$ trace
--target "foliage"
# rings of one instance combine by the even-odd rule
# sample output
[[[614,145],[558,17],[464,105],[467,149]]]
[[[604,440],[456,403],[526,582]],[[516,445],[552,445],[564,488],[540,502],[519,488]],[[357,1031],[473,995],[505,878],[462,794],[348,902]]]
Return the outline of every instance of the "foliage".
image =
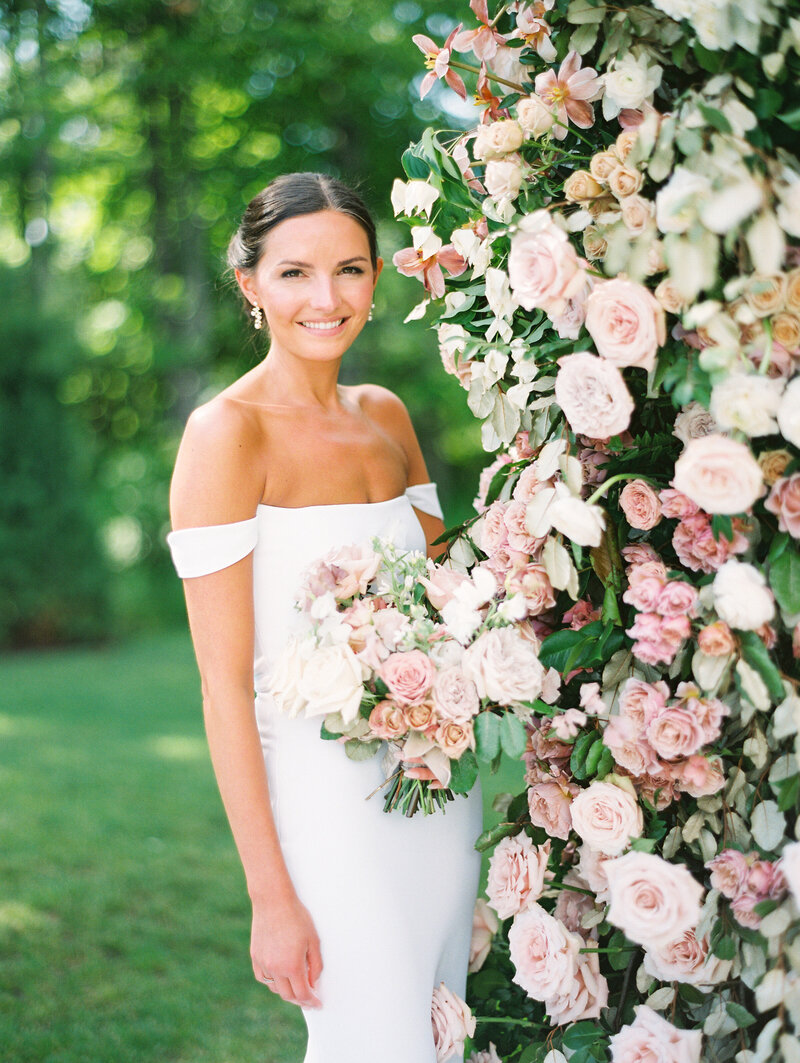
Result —
[[[392,201],[411,226],[412,247],[394,257],[399,270],[422,281],[427,293],[416,315],[434,310],[443,363],[464,389],[487,450],[500,452],[482,476],[474,516],[449,534],[452,565],[493,572],[498,602],[522,601],[541,642],[539,661],[562,672],[558,706],[530,702],[525,792],[509,802],[504,820],[480,840],[493,851],[487,895],[496,908],[518,900],[471,985],[479,1020],[475,1046],[513,1061],[633,1059],[649,1040],[677,1045],[667,1059],[779,1059],[800,1053],[797,848],[800,615],[800,413],[800,167],[796,155],[794,87],[800,68],[797,3],[687,6],[676,0],[610,5],[584,0],[495,6],[474,0],[467,30],[446,49],[416,39],[430,70],[477,74],[478,126],[458,135],[431,129],[402,156],[408,182],[396,182]],[[638,925],[634,894],[623,885],[635,869],[661,919],[659,927]],[[551,877],[531,888],[529,867],[546,856]]]

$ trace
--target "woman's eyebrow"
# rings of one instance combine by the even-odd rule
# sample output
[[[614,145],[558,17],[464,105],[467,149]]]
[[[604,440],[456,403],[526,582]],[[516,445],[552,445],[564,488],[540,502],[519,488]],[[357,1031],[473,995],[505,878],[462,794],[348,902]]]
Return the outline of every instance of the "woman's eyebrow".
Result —
[[[303,268],[312,268],[309,263],[291,260],[283,260],[278,263],[278,265],[288,265]],[[337,265],[339,267],[361,261],[368,262],[366,256],[357,256],[352,258],[338,262]]]

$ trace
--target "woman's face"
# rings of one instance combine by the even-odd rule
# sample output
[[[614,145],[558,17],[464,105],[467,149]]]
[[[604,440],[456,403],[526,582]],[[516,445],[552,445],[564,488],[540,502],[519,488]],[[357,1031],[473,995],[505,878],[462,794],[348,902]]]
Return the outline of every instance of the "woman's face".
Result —
[[[366,231],[352,218],[332,209],[287,219],[274,227],[266,239],[262,257],[251,275],[235,272],[246,298],[262,307],[270,333],[272,351],[278,349],[297,356],[322,361],[340,358],[357,336],[368,318],[375,284],[383,264],[381,259],[373,270]]]

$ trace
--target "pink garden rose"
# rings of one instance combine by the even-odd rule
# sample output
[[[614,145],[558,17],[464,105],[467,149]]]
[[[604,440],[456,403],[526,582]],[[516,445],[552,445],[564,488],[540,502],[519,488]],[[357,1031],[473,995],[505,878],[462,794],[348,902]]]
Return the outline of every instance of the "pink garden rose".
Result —
[[[691,570],[709,573],[716,571],[733,555],[746,551],[749,543],[740,530],[741,522],[735,517],[733,521],[733,539],[729,540],[721,533],[717,538],[712,531],[711,517],[704,513],[699,513],[694,516],[681,520],[677,525],[673,534],[672,544],[681,565]]]
[[[615,366],[586,351],[560,357],[555,386],[555,397],[573,431],[597,439],[604,439],[624,432],[628,427],[634,404],[620,372]]]
[[[566,840],[569,836],[571,825],[571,813],[570,806],[571,796],[580,790],[576,784],[562,784],[556,781],[543,781],[529,786],[527,793],[530,819],[533,825],[542,827],[550,836]]]
[[[719,758],[711,758],[699,755],[693,755],[684,760],[672,766],[676,784],[680,791],[696,798],[712,795],[719,792],[725,785],[725,777],[722,763]]]
[[[411,705],[420,704],[430,691],[435,675],[435,669],[429,658],[421,650],[411,650],[391,654],[383,664],[380,674],[396,701],[402,705]]]
[[[700,1030],[682,1030],[675,1027],[646,1005],[635,1006],[636,1017],[633,1024],[623,1026],[618,1033],[611,1036],[609,1041],[612,1063],[701,1063],[702,1034]]]
[[[572,827],[588,847],[610,856],[618,856],[629,845],[631,840],[641,835],[643,828],[643,818],[641,809],[633,796],[621,787],[602,781],[594,781],[573,799],[571,807]]]
[[[465,675],[475,683],[481,698],[488,698],[497,704],[509,706],[517,702],[532,700],[539,696],[544,678],[544,669],[538,659],[536,646],[519,634],[513,626],[485,630],[465,650],[462,665]]]
[[[595,895],[598,903],[603,904],[608,901],[609,889],[605,867],[611,858],[600,852],[584,844],[579,847],[579,856],[578,873]]]
[[[540,308],[549,313],[563,313],[568,301],[584,284],[584,276],[579,264],[577,255],[565,232],[555,225],[547,211],[539,210],[524,217],[512,239],[508,261],[508,272],[511,289],[519,304],[526,310]]]
[[[629,585],[623,595],[623,601],[634,606],[638,611],[645,613],[655,613],[666,583],[666,572],[662,575],[655,571],[647,571],[655,568],[656,563],[632,566],[628,572]],[[658,565],[663,571],[663,566]]]
[[[698,598],[698,592],[690,583],[680,580],[671,580],[665,584],[656,604],[655,611],[663,617],[673,617],[682,616],[693,617],[697,614]]]
[[[666,760],[672,760],[682,757],[687,757],[698,752],[706,742],[706,735],[701,723],[691,709],[680,705],[673,705],[665,708],[656,715],[647,727],[646,734],[647,740],[658,756]]]
[[[464,675],[460,667],[455,666],[441,670],[436,676],[433,685],[433,701],[436,707],[438,716],[441,720],[464,723],[472,719],[480,709],[480,702],[475,684]]]
[[[436,610],[441,610],[452,598],[456,589],[468,580],[467,576],[462,573],[439,566],[430,566],[428,577],[420,580],[425,588],[428,599]]]
[[[486,509],[481,522],[479,547],[486,553],[491,555],[504,546],[509,546],[508,537],[508,531],[505,521],[506,502],[495,501]]]
[[[738,514],[749,510],[764,491],[761,469],[747,446],[720,434],[714,433],[689,442],[676,463],[674,481],[675,488],[685,494],[708,514]]]
[[[716,857],[705,865],[711,872],[710,883],[713,888],[718,890],[729,899],[733,899],[745,886],[749,870],[748,860],[744,853],[733,849],[725,849]]]
[[[697,636],[698,646],[701,652],[709,656],[724,656],[734,652],[736,644],[729,625],[719,620],[701,629]]]
[[[669,693],[669,689],[666,683],[662,681],[650,683],[634,678],[629,678],[625,682],[620,693],[619,706],[620,715],[628,718],[643,732],[655,716],[665,707]]]
[[[631,527],[642,530],[649,530],[656,526],[661,520],[661,508],[659,499],[654,490],[645,481],[637,479],[627,483],[620,494],[619,502],[624,514]]]
[[[659,561],[660,559],[658,554],[650,544],[643,542],[630,544],[622,548],[621,553],[623,558],[628,565],[638,565],[650,561]],[[666,568],[664,568],[664,573],[666,576]],[[662,514],[663,512],[663,503],[662,505]]]
[[[433,993],[431,1009],[431,1018],[437,1063],[446,1063],[452,1056],[463,1052],[464,1042],[467,1036],[471,1037],[475,1031],[476,1021],[467,1004],[456,994],[449,989],[442,980]]]
[[[643,663],[655,665],[661,663],[670,664],[683,643],[691,635],[691,622],[686,616],[670,617],[662,617],[655,613],[638,613],[631,628],[625,631],[635,641],[631,652]]]
[[[568,931],[538,904],[533,905],[516,915],[508,934],[510,957],[515,969],[513,979],[532,999],[543,1001],[568,993],[576,978],[579,952],[584,943],[580,937]]]
[[[669,944],[658,949],[645,951],[644,966],[646,972],[660,981],[667,982],[677,981],[697,986],[710,986],[726,978],[731,966],[730,961],[722,961],[710,953],[708,937],[698,940],[693,929],[689,929]]]
[[[608,983],[600,971],[599,958],[596,953],[585,953],[578,956],[576,972],[572,983],[566,992],[545,1000],[545,1009],[552,1026],[564,1025],[586,1019],[598,1018],[602,1009],[608,1005]]]
[[[593,897],[589,896],[585,891],[590,888],[588,882],[582,878],[574,867],[564,875],[562,882],[563,888],[559,890],[555,907],[553,911],[554,917],[558,920],[569,930],[586,937],[588,931],[582,927],[582,919],[588,912],[595,911],[597,907]],[[575,886],[577,889],[570,889],[569,886]]]
[[[796,473],[788,477],[782,477],[775,482],[765,503],[765,508],[779,517],[779,531],[788,532],[794,539],[800,539],[800,473]]]
[[[618,367],[635,366],[650,370],[654,367],[656,352],[666,339],[666,331],[664,310],[646,287],[633,281],[621,278],[597,282],[587,300],[586,327],[595,343],[598,353]]]
[[[621,929],[630,940],[649,948],[663,947],[699,922],[703,888],[693,877],[685,865],[668,862],[654,854],[632,851],[606,863],[604,867],[609,882],[610,904],[607,916],[609,922]]]
[[[663,517],[682,520],[695,515],[699,512],[699,506],[687,496],[673,488],[666,488],[659,493]]]
[[[473,917],[473,924],[468,969],[469,973],[474,973],[482,967],[489,953],[492,941],[499,928],[498,918],[485,899],[479,897],[476,901]]]
[[[526,517],[527,503],[520,500],[513,500],[506,506],[503,517],[506,528],[508,546],[512,550],[531,555],[536,554],[540,547],[542,540],[532,536],[528,531],[526,525]]]
[[[527,504],[542,487],[551,485],[551,481],[540,481],[534,462],[523,469],[513,489],[512,496],[514,500]]]
[[[460,722],[448,720],[440,723],[433,734],[435,741],[446,755],[452,759],[459,759],[468,748],[475,750],[475,740],[472,721]]]
[[[580,599],[568,610],[564,613],[563,618],[564,624],[569,626],[573,630],[578,630],[595,620],[600,619],[600,610],[594,607],[592,603],[586,599]]]
[[[518,593],[524,596],[528,615],[535,616],[553,607],[555,603],[555,593],[544,567],[536,562],[522,566],[514,564],[505,577],[505,586],[508,597]]]
[[[539,900],[544,889],[545,878],[553,876],[547,870],[550,847],[550,841],[541,846],[534,846],[530,838],[523,833],[512,837],[504,838],[496,847],[490,860],[486,892],[490,903],[502,920],[514,915]]]
[[[603,733],[603,742],[610,750],[616,764],[637,777],[657,771],[660,765],[654,751],[644,737],[641,729],[630,719],[622,715],[611,717]]]
[[[493,1042],[489,1042],[489,1048],[481,1051],[473,1052],[466,1063],[503,1063],[497,1052],[496,1047]]]

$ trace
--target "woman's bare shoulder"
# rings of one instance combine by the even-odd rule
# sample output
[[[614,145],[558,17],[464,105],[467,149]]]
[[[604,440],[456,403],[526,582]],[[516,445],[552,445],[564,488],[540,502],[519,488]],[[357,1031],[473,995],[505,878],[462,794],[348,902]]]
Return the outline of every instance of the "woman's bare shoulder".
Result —
[[[388,388],[374,384],[366,383],[350,387],[350,392],[353,399],[364,413],[385,427],[407,429],[411,424],[408,411],[402,400]]]
[[[218,523],[246,519],[252,515],[263,493],[264,476],[263,434],[252,409],[233,395],[223,392],[193,410],[187,421],[176,460],[170,491],[170,506],[174,526]]]

